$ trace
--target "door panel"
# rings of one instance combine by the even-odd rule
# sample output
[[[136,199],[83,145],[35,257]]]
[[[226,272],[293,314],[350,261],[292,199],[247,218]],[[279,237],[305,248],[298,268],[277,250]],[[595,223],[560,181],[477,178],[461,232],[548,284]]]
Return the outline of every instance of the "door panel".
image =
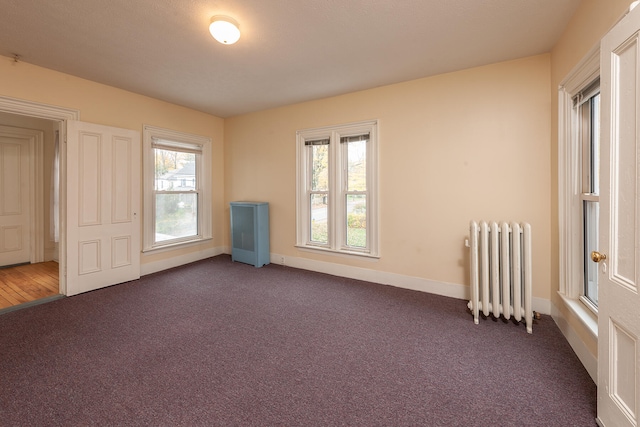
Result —
[[[110,162],[107,156],[108,152],[103,154],[103,142],[101,134],[81,131],[74,135],[78,137],[79,141],[78,150],[78,197],[78,224],[81,228],[93,225],[102,225],[101,210],[101,202],[104,197],[101,183],[102,169],[101,171],[102,162]]]
[[[133,211],[132,202],[132,172],[135,168],[132,164],[132,151],[134,148],[130,140],[118,137],[114,138],[112,151],[113,157],[112,167],[113,185],[112,189],[113,193],[111,199],[113,201],[112,208],[112,221],[115,223],[127,223],[133,221],[132,215]],[[123,193],[118,197],[119,192]],[[137,165],[139,171],[140,164]]]
[[[140,132],[74,121],[69,121],[67,127],[67,213],[68,235],[67,254],[67,295],[72,295],[127,281],[134,280],[140,277],[140,225],[137,211],[140,206]]]
[[[637,426],[640,406],[640,357],[638,345],[640,334],[640,298],[638,291],[640,256],[640,150],[638,144],[640,125],[638,106],[640,100],[638,84],[640,80],[640,7],[630,12],[601,42],[601,92],[602,96],[601,137],[601,199],[599,232],[601,239],[601,251],[608,257],[601,262],[600,271],[598,319],[598,419],[603,426]]]

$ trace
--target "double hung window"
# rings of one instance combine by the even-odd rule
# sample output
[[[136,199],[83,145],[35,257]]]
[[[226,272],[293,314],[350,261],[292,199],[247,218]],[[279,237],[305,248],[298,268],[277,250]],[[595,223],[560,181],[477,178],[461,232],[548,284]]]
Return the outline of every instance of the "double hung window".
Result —
[[[208,138],[152,127],[146,125],[144,130],[145,152],[145,182],[144,205],[145,209],[144,250],[150,250],[211,238],[210,175],[210,142]]]
[[[577,122],[577,132],[582,151],[581,172],[581,188],[580,197],[582,208],[583,267],[584,271],[583,284],[581,295],[582,301],[593,309],[597,308],[598,300],[598,264],[590,260],[590,252],[598,250],[599,194],[599,160],[600,104],[600,96],[599,79],[595,82],[584,89],[574,97],[575,115]]]
[[[598,249],[599,206],[600,94],[599,77],[600,53],[597,45],[569,74],[560,84],[558,96],[559,103],[558,138],[559,213],[560,273],[559,293],[567,306],[584,324],[596,338],[598,334],[597,320],[598,288],[598,265],[589,259],[591,252]]]
[[[377,122],[373,121],[340,126],[304,130],[297,133],[298,167],[297,243],[299,247],[375,257],[378,254],[377,207]]]
[[[591,252],[598,249],[599,195],[600,143],[600,50],[597,44],[560,84],[558,92],[558,192],[560,254],[560,280],[558,292],[566,305],[594,337],[598,338],[598,264],[590,260]]]

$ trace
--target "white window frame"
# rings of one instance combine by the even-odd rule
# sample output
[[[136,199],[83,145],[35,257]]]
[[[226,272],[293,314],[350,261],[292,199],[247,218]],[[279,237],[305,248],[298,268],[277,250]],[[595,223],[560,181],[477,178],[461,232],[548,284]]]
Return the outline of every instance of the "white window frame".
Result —
[[[211,176],[212,161],[211,156],[211,138],[148,125],[144,125],[143,132],[143,252],[148,252],[174,248],[204,241],[212,238],[212,212],[211,191],[212,187]],[[198,234],[187,238],[155,242],[155,211],[154,200],[155,188],[154,184],[155,178],[154,145],[155,140],[171,141],[178,147],[192,148],[202,153],[196,155],[196,175],[198,199]]]
[[[301,130],[296,132],[297,164],[297,247],[311,250],[377,258],[379,257],[378,198],[378,120],[374,120],[348,124]],[[369,133],[367,149],[367,188],[366,192],[367,202],[367,245],[362,249],[346,246],[346,212],[344,204],[345,185],[346,177],[342,167],[343,162],[346,158],[346,148],[342,146],[339,138]],[[311,241],[311,215],[308,201],[310,189],[310,166],[305,141],[323,139],[330,139],[329,154],[328,237],[327,245]]]
[[[560,84],[558,94],[558,184],[560,271],[559,294],[567,306],[583,323],[596,339],[598,334],[597,311],[582,297],[584,284],[582,210],[582,143],[578,115],[573,103],[574,97],[600,77],[600,50],[597,44]]]

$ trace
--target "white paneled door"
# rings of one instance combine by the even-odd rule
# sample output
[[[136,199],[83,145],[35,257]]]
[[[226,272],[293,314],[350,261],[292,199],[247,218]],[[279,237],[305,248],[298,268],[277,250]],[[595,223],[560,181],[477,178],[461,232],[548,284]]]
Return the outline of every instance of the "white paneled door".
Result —
[[[600,264],[598,323],[598,421],[606,427],[638,426],[638,412],[640,408],[640,288],[640,134],[640,6],[632,11],[606,35],[601,44],[601,95],[602,99],[601,132],[601,155],[600,250],[592,255],[592,259]]]
[[[140,278],[140,146],[140,132],[69,120],[67,127],[67,295],[72,295]]]
[[[32,156],[29,139],[18,137],[6,132],[0,132],[0,265],[4,266],[30,262],[30,224],[31,220],[30,203],[30,156]]]
[[[4,266],[31,262],[35,263],[44,261],[44,237],[43,202],[44,196],[42,188],[43,184],[43,131],[6,126],[0,126],[0,266]]]

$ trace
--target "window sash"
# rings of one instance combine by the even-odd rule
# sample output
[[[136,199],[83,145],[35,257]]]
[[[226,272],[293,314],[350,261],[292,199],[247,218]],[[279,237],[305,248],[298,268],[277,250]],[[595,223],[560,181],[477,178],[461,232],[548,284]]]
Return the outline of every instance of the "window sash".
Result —
[[[599,123],[599,90],[578,107],[577,116],[579,123],[579,132],[582,149],[582,192],[597,195],[599,192],[598,184],[599,180]]]
[[[184,175],[185,179],[175,175],[171,175],[172,171],[176,173],[185,168],[191,162],[189,161],[183,163],[180,169],[176,168],[172,170],[168,170],[163,172],[158,170],[158,150],[172,154],[193,154],[193,165],[194,171],[193,178],[194,184],[192,189],[172,190],[175,191],[200,191],[202,184],[199,173],[201,166],[201,155],[197,153],[190,153],[182,151],[172,150],[165,148],[153,147],[154,161],[154,178],[153,191],[172,191],[169,187],[159,186],[157,183],[167,181],[170,183],[179,182],[178,187],[184,187],[183,182],[186,181],[188,175]],[[177,163],[177,156],[175,160]]]
[[[368,209],[368,192],[357,191],[359,192],[345,192],[345,209],[344,213],[346,221],[345,228],[345,232],[343,237],[345,246],[351,249],[360,250],[366,250],[369,246],[369,231],[367,227]],[[364,213],[362,213],[358,203],[354,201],[364,197]],[[352,203],[348,200],[352,198]]]
[[[152,149],[154,152],[158,149],[180,153],[194,154],[194,176],[195,184],[193,189],[184,190],[178,190],[172,189],[166,190],[157,188],[157,165],[154,160],[154,181],[152,210],[153,214],[152,229],[152,246],[162,246],[179,242],[202,238],[202,207],[201,203],[202,198],[201,166],[201,152],[193,152],[169,148],[171,144],[152,144]],[[195,232],[193,233],[176,236],[173,238],[167,238],[159,239],[158,235],[167,235],[166,231],[163,233],[158,229],[161,218],[159,218],[158,205],[159,197],[164,195],[171,196],[178,196],[182,195],[188,198],[195,196],[196,213],[195,222]],[[176,145],[181,146],[182,143],[176,141]],[[175,223],[174,228],[179,227],[179,223]],[[174,211],[175,215],[179,212],[179,208]],[[166,140],[163,142],[172,142]],[[179,221],[178,217],[175,221]]]
[[[309,244],[327,247],[330,247],[331,243],[330,235],[331,237],[330,206],[329,200],[330,194],[328,191],[314,191],[309,193],[308,201],[309,211]],[[318,200],[319,198],[320,203],[314,203],[314,199]],[[319,205],[325,208],[319,207],[313,207]]]
[[[581,91],[574,98],[575,117],[577,122],[577,131],[581,152],[581,191],[579,197],[582,213],[581,217],[582,225],[582,281],[579,298],[591,312],[597,313],[598,295],[598,266],[590,260],[590,252],[598,249],[598,227],[599,177],[599,102],[600,87],[598,79]]]
[[[201,198],[200,192],[188,191],[157,191],[153,196],[154,219],[153,224],[153,241],[154,245],[160,244],[165,245],[169,243],[174,243],[191,240],[195,238],[202,237],[200,216],[201,208],[200,204]],[[162,196],[176,196],[182,202],[189,199],[195,199],[195,222],[180,221],[180,216],[185,217],[189,215],[188,209],[181,215],[175,215],[174,220],[167,223],[165,218],[160,216],[158,209],[158,203]],[[173,213],[179,213],[181,209],[179,206]],[[159,235],[167,237],[159,239]]]
[[[307,176],[308,226],[308,235],[307,244],[322,247],[331,247],[331,219],[329,214],[331,204],[329,200],[331,196],[332,180],[330,155],[331,157],[331,149],[330,138],[315,139],[305,140],[305,147],[307,151],[307,168],[308,172]],[[326,184],[322,185],[318,182],[314,182],[314,178],[319,181],[320,176],[316,176],[316,147],[325,146],[329,149],[326,154],[326,167],[324,171],[326,174]]]
[[[342,153],[341,157],[343,178],[341,182],[341,199],[343,203],[342,212],[344,217],[343,222],[344,229],[341,235],[341,245],[349,250],[366,251],[370,246],[368,239],[370,234],[367,226],[368,222],[369,202],[368,181],[370,174],[368,160],[368,152],[370,148],[370,133],[340,137]],[[363,150],[363,153],[356,154],[356,159],[351,159],[352,147]],[[353,201],[359,198],[364,198],[364,206],[359,208]],[[350,170],[356,167],[364,161],[363,170],[357,172]],[[358,212],[363,208],[364,214]],[[364,142],[363,147],[358,146]],[[348,202],[351,198],[352,203]]]
[[[332,185],[331,166],[331,147],[328,139],[325,140],[321,140],[322,143],[316,144],[317,141],[307,141],[312,143],[310,144],[304,143],[308,153],[308,163],[307,168],[309,172],[307,186],[312,191],[329,191]],[[316,149],[317,146],[327,147],[328,149],[326,153],[326,167],[316,176],[316,157],[315,159]],[[327,182],[322,186],[320,180],[322,177],[323,173],[327,176],[324,178]],[[319,182],[314,182],[314,178],[318,181]]]
[[[585,199],[583,203],[583,268],[584,270],[582,296],[589,300],[592,306],[597,308],[598,302],[598,269],[599,265],[590,259],[591,252],[598,249],[598,238],[599,204],[597,200],[591,200]]]

